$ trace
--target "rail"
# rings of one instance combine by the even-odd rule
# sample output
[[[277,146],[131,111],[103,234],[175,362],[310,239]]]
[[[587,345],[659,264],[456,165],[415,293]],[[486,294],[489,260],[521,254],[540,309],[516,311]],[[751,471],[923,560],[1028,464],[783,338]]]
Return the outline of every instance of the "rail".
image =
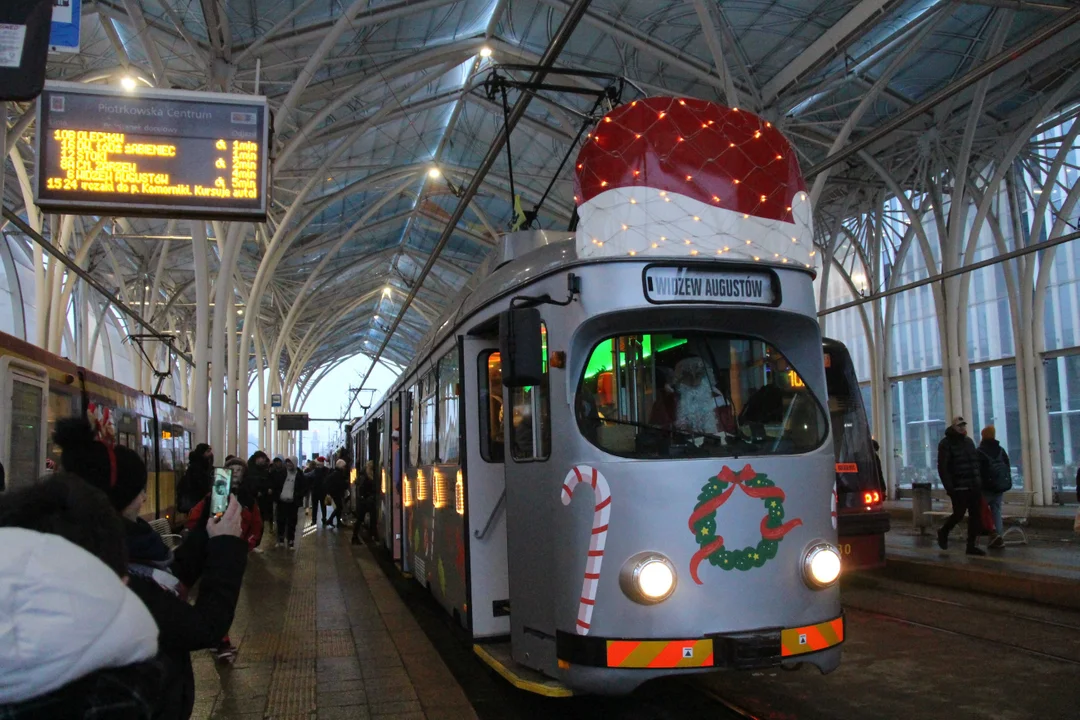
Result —
[[[488,534],[496,516],[503,505],[506,497],[506,490],[504,486],[502,494],[491,512],[482,530],[474,531],[474,538],[481,540]]]

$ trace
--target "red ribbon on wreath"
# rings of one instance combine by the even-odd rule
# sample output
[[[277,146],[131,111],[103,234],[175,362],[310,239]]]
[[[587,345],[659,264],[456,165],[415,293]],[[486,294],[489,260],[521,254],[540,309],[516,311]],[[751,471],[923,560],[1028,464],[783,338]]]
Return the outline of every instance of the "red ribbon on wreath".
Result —
[[[690,516],[688,526],[691,532],[696,534],[695,526],[697,522],[713,513],[728,500],[737,486],[750,497],[757,499],[775,498],[782,502],[787,498],[784,492],[780,487],[747,487],[744,483],[755,478],[758,473],[748,464],[737,474],[725,465],[716,477],[719,481],[730,484],[728,488],[719,495],[701,504]],[[690,575],[697,584],[703,584],[698,575],[698,568],[701,563],[725,544],[723,538],[718,534],[713,542],[700,548],[693,556],[690,565]],[[779,540],[792,530],[802,524],[801,519],[796,518],[774,528],[767,527],[768,515],[761,519],[760,530],[762,538],[766,540]]]

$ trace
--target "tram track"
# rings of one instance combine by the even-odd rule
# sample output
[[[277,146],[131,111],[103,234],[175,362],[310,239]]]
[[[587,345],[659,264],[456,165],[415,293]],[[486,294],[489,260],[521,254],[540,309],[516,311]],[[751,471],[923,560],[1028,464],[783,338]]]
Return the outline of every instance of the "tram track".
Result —
[[[900,615],[862,607],[844,602],[845,610],[858,612],[874,618],[892,622],[897,622],[909,626],[973,640],[998,647],[1002,647],[1038,657],[1072,665],[1080,666],[1080,659],[1072,658],[1066,656],[1050,653],[1003,640],[987,637],[983,635],[915,620]]]
[[[955,607],[988,615],[1007,618],[1011,621],[1019,620],[1055,628],[1080,632],[1080,624],[1062,623],[1033,616],[998,610],[982,606],[954,601],[944,598],[916,593],[906,592],[893,588],[874,586],[875,590],[911,599]]]

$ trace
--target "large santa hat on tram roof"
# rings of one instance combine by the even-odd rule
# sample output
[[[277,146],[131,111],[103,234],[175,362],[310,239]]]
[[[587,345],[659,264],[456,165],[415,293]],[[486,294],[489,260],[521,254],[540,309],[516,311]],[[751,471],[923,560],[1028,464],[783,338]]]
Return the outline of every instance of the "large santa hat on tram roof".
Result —
[[[773,126],[753,113],[700,100],[654,97],[620,106],[604,116],[579,153],[575,169],[575,195],[580,219],[577,231],[578,255],[584,257],[640,255],[657,257],[686,256],[730,258],[809,268],[814,264],[812,209],[791,143]]]

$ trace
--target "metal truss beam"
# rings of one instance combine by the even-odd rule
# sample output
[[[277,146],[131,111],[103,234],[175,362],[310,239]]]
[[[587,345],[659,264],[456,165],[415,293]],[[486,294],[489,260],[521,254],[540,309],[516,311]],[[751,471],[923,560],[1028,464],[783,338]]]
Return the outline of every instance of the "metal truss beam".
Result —
[[[900,4],[902,0],[863,0],[852,9],[762,87],[762,99],[764,103],[769,104],[800,79],[819,70],[843,53],[845,49],[866,33],[872,26],[874,20],[886,14]]]
[[[1016,45],[1003,51],[899,114],[873,131],[848,144],[807,170],[804,175],[809,178],[855,155],[886,136],[902,128],[919,115],[931,110],[945,100],[973,85],[1064,30],[1080,20],[1080,7],[1065,14]]]

